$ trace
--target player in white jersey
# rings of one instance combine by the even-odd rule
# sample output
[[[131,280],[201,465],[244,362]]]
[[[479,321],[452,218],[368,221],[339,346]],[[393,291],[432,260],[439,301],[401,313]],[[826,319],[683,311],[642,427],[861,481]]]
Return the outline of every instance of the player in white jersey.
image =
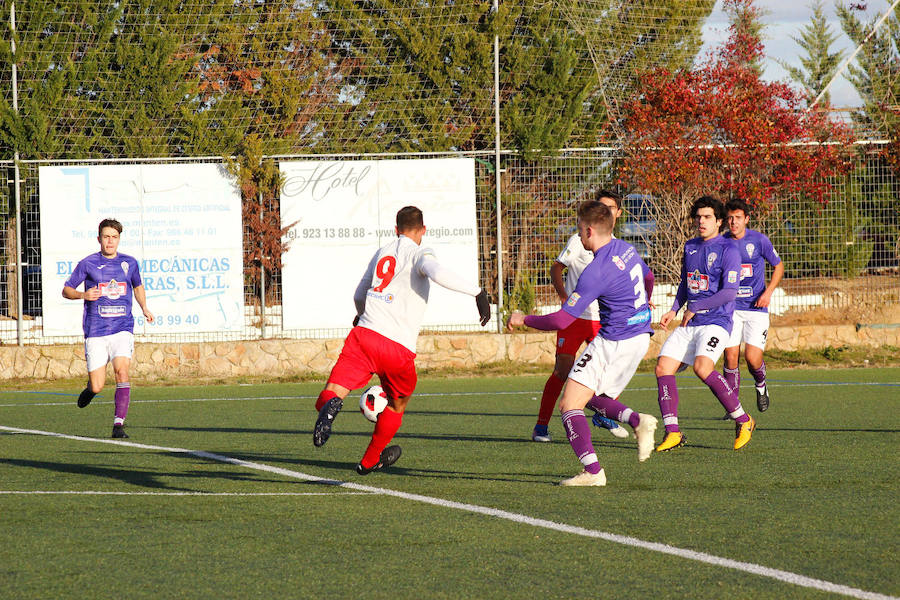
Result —
[[[543,389],[537,420],[532,432],[532,440],[536,442],[551,442],[548,427],[558,399],[581,346],[591,341],[600,329],[599,309],[593,302],[570,326],[556,332],[556,352],[554,368]],[[569,239],[566,246],[550,268],[551,280],[561,302],[566,302],[576,285],[581,274],[594,258],[593,253],[585,249],[578,234],[574,233]],[[595,199],[609,208],[613,215],[613,225],[621,213],[622,197],[612,191],[600,190],[595,194]],[[607,429],[618,437],[627,437],[628,433],[614,421],[597,411],[593,417],[594,424]]]
[[[437,261],[433,249],[420,246],[426,230],[421,209],[409,205],[398,211],[396,219],[397,239],[378,250],[372,258],[354,294],[357,313],[353,328],[346,338],[342,351],[316,404],[319,414],[313,433],[314,446],[322,446],[329,438],[334,420],[350,390],[363,387],[376,373],[387,395],[388,406],[378,417],[370,443],[356,469],[359,474],[364,475],[392,464],[400,457],[400,446],[387,446],[401,425],[403,413],[416,385],[415,357],[416,341],[427,303],[431,281],[449,289],[475,297],[481,325],[485,325],[490,317],[490,307],[486,291],[465,281]]]

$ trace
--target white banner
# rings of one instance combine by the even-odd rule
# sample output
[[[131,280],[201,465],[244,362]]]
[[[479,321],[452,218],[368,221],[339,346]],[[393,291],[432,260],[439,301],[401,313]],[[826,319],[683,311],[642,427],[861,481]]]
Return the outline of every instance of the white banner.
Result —
[[[356,313],[353,294],[374,252],[395,237],[395,216],[400,208],[411,204],[422,209],[427,232],[421,244],[433,248],[439,262],[473,283],[477,283],[477,236],[475,202],[475,167],[473,159],[426,159],[420,160],[282,162],[280,168],[285,179],[281,195],[282,227],[290,226],[287,236],[291,246],[283,256],[282,288],[284,329],[349,328]],[[433,284],[422,327],[478,324],[478,314],[473,299]]]
[[[157,318],[153,324],[146,323],[138,303],[134,301],[135,333],[176,333],[239,330],[243,328],[243,285],[241,200],[239,190],[220,164],[185,164],[181,165],[106,165],[68,167],[48,166],[40,168],[43,327],[45,336],[82,334],[83,302],[62,299],[61,289],[77,263],[86,256],[99,251],[97,228],[103,218],[114,218],[123,224],[119,251],[137,258],[150,312]]]

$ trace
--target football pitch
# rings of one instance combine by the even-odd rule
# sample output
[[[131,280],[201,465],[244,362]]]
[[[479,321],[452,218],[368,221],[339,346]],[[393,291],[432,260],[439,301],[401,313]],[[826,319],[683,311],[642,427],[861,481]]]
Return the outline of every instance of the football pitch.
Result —
[[[353,471],[371,434],[371,424],[358,413],[356,392],[349,396],[326,446],[314,449],[311,439],[318,383],[180,387],[147,386],[136,380],[127,426],[131,439],[110,440],[113,389],[109,386],[84,410],[74,406],[78,389],[51,387],[34,391],[0,391],[0,598],[313,598],[886,598],[900,595],[900,481],[898,477],[900,430],[900,369],[770,371],[771,409],[758,414],[750,377],[743,373],[742,403],[759,422],[751,443],[738,453],[732,450],[734,428],[706,387],[690,374],[679,375],[680,420],[688,445],[639,463],[634,439],[621,440],[593,427],[593,441],[610,482],[603,488],[564,488],[555,483],[581,471],[555,415],[549,445],[530,441],[544,376],[421,379],[395,441],[404,453],[395,466],[363,477]],[[654,377],[638,373],[621,399],[633,408],[659,416]]]

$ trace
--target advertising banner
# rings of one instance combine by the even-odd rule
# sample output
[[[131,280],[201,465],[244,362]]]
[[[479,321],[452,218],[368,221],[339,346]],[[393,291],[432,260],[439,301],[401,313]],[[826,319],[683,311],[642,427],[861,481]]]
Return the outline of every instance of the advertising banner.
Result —
[[[40,167],[40,196],[44,336],[81,335],[83,302],[63,299],[60,291],[80,259],[99,251],[98,224],[105,218],[117,219],[124,226],[118,251],[132,256],[138,261],[149,308],[156,318],[154,323],[146,323],[138,303],[134,301],[135,333],[179,333],[239,330],[243,328],[243,286],[241,200],[239,190],[221,164],[182,164],[174,165],[130,165],[50,166]]]
[[[474,159],[442,159],[365,161],[287,161],[280,164],[284,180],[281,196],[282,227],[288,227],[289,250],[283,255],[282,287],[284,330],[349,328],[356,313],[353,294],[375,250],[395,239],[395,215],[400,208],[412,204],[422,210],[427,231],[421,245],[433,248],[439,262],[475,284],[478,278]],[[478,325],[478,315],[473,299],[432,284],[423,326]]]

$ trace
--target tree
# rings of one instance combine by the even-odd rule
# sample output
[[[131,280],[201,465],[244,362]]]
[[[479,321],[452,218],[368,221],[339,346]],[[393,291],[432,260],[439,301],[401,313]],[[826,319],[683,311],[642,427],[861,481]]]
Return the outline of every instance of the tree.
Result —
[[[835,73],[844,53],[841,49],[833,53],[829,50],[839,36],[831,30],[824,13],[823,0],[816,0],[810,5],[813,10],[811,21],[804,28],[799,37],[791,37],[805,52],[805,56],[800,58],[800,67],[792,65],[782,60],[778,61],[794,80],[803,86],[811,100],[816,98],[831,80]],[[826,105],[830,104],[830,94],[826,93],[821,100]]]
[[[866,41],[875,24],[874,20],[864,25],[857,16],[853,7],[838,4],[836,8],[842,29],[855,45],[862,45],[854,63],[847,66],[847,78],[856,89],[863,101],[863,109],[854,113],[854,120],[875,132],[896,139],[900,120],[900,21],[895,13],[891,14],[878,30]]]
[[[624,124],[627,134],[619,181],[630,190],[653,196],[658,225],[652,241],[652,267],[668,281],[678,281],[681,247],[691,234],[687,217],[690,204],[701,195],[716,194],[723,198],[742,197],[753,203],[760,217],[777,205],[779,197],[799,193],[824,203],[830,190],[829,177],[844,173],[847,167],[845,146],[850,134],[820,110],[802,111],[802,96],[786,84],[763,82],[752,65],[762,56],[762,43],[750,28],[731,26],[728,41],[695,69],[672,72],[659,68],[643,76],[643,95],[630,103]],[[727,9],[743,12],[743,19],[759,14],[752,0],[726,0]]]

